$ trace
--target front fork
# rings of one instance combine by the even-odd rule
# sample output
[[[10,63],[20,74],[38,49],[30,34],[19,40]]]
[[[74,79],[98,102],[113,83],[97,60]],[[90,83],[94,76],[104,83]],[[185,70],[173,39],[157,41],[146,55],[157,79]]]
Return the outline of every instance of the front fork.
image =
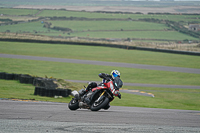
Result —
[[[107,91],[104,90],[103,92],[95,102],[101,101],[100,100],[104,97],[102,97],[105,93]]]

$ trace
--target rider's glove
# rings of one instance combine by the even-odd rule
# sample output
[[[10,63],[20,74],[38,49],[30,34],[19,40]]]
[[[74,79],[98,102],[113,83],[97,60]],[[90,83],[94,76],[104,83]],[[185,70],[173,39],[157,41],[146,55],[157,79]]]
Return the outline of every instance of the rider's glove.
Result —
[[[121,99],[121,93],[120,95],[119,91],[115,91],[114,95],[117,96],[118,96],[119,99]]]

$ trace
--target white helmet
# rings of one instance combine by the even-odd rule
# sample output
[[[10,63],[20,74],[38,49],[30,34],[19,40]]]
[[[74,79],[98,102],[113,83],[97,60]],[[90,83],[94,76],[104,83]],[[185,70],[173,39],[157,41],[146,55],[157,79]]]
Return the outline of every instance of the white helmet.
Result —
[[[119,76],[120,78],[120,72],[117,70],[112,70],[111,74],[113,77],[114,78]]]

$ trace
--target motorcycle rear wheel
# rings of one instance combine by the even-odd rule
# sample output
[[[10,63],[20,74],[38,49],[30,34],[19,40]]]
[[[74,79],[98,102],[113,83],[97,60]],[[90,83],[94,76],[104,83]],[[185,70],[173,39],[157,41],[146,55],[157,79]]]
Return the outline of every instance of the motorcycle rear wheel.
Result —
[[[97,103],[98,102],[94,102],[91,106],[91,108],[90,106],[91,111],[97,111],[101,109],[102,108],[103,108],[108,105],[109,101],[110,100],[106,97],[105,96],[102,100]]]
[[[70,110],[77,110],[79,107],[79,102],[77,100],[73,99],[69,102],[68,107]]]

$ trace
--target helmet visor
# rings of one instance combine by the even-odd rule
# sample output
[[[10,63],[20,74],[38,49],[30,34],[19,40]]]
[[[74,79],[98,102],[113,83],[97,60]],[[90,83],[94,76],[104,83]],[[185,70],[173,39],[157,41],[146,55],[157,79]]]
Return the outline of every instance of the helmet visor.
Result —
[[[118,75],[113,72],[113,74],[112,72],[113,77],[117,77]]]

